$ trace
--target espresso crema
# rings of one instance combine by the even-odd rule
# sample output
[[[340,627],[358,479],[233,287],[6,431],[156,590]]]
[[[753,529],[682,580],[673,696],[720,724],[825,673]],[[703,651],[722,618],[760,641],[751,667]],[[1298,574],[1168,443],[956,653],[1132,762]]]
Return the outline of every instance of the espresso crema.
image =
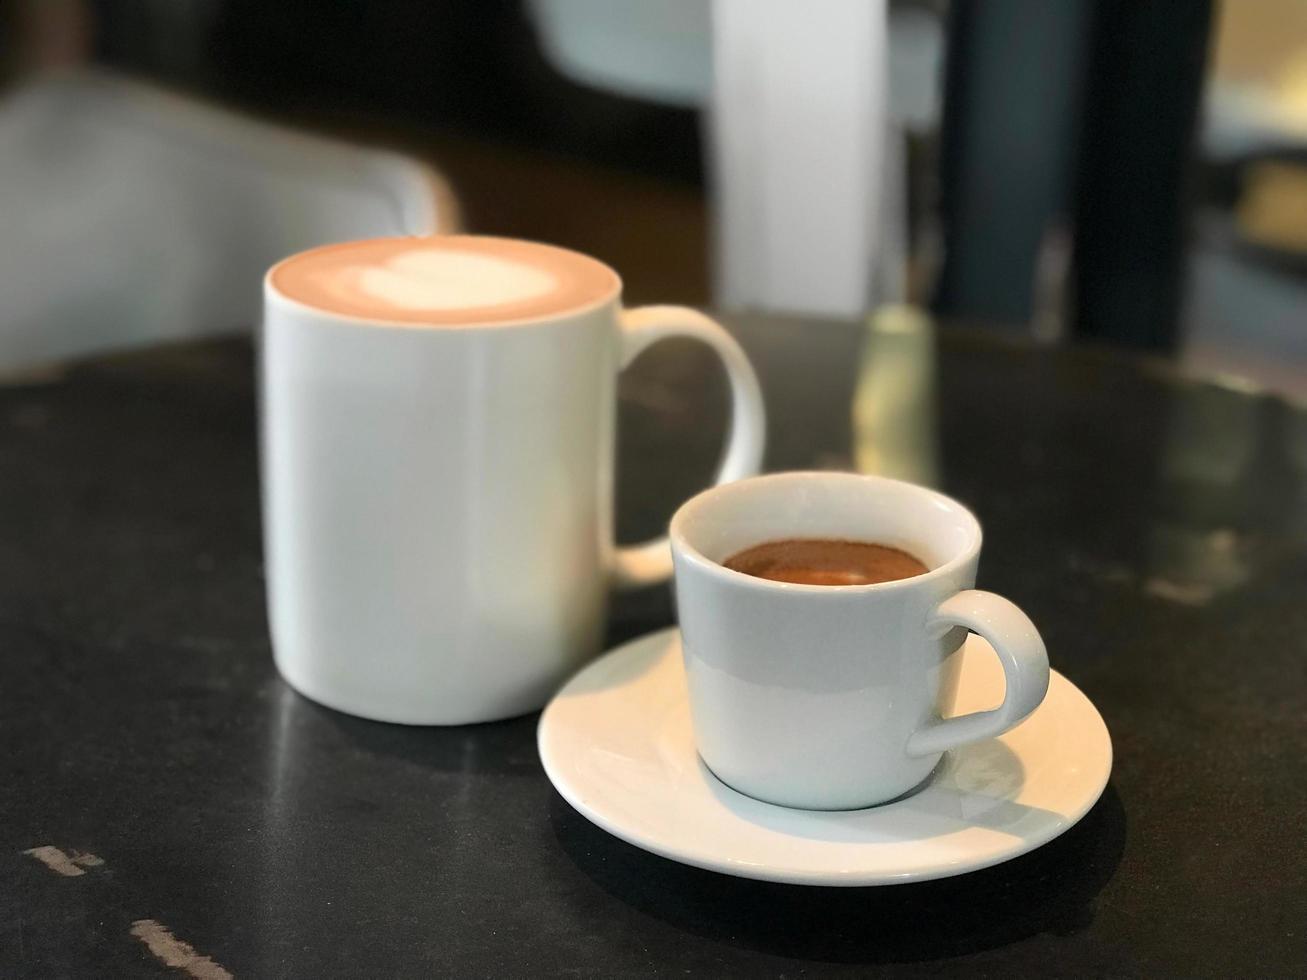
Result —
[[[539,243],[490,237],[451,235],[376,239],[323,246],[286,258],[269,272],[269,283],[284,297],[325,312],[377,322],[429,326],[496,325],[579,312],[618,295],[621,280],[607,265],[574,251]]]

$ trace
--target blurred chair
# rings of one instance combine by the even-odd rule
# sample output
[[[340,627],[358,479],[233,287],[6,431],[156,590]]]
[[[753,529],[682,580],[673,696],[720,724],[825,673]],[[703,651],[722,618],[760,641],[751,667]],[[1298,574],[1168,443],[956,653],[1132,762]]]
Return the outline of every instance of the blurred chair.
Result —
[[[81,72],[39,78],[10,93],[0,105],[0,308],[0,371],[117,347],[250,329],[259,319],[262,276],[268,266],[287,254],[321,243],[372,236],[454,231],[460,222],[454,198],[443,178],[421,163],[391,153],[313,138],[104,73]]]
[[[580,83],[655,102],[690,108],[702,105],[712,87],[711,45],[709,0],[659,0],[658,4],[635,0],[528,0],[528,9],[536,25],[538,37],[546,57],[562,73]]]

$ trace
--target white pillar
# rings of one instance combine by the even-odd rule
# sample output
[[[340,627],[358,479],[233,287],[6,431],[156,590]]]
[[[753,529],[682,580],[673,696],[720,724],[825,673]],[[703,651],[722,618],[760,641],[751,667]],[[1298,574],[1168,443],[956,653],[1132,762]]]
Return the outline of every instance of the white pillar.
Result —
[[[708,121],[716,242],[716,300],[724,307],[799,311],[835,315],[857,315],[868,309],[878,256],[883,154],[886,135],[886,0],[713,0],[713,89]]]

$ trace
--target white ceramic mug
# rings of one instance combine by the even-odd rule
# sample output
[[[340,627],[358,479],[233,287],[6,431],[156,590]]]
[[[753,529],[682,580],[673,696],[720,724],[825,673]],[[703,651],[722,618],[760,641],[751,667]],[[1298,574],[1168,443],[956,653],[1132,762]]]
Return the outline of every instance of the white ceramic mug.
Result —
[[[671,523],[678,609],[696,743],[704,763],[726,784],[745,794],[772,803],[806,809],[853,809],[892,800],[924,781],[947,749],[1000,734],[1018,723],[1041,703],[1048,685],[1049,668],[1044,643],[1025,613],[1001,596],[973,590],[982,540],[979,523],[964,506],[932,490],[886,478],[831,472],[766,475],[707,490],[681,506]],[[754,577],[724,567],[723,562],[744,549],[766,542],[794,538],[847,539],[898,547],[919,557],[930,571],[919,576],[872,585],[835,586],[790,584]],[[959,652],[968,629],[990,641],[1006,672],[1006,697],[996,709],[940,720],[955,690]]]
[[[506,305],[508,319],[494,319],[493,276],[479,286],[476,322],[460,323],[458,309],[445,309],[428,324],[416,313],[402,322],[328,309],[289,296],[274,282],[279,266],[267,276],[261,355],[263,499],[270,623],[276,664],[288,682],[315,701],[367,718],[414,724],[455,724],[496,720],[539,708],[562,681],[600,648],[609,587],[653,584],[671,576],[671,560],[666,538],[620,549],[611,541],[616,374],[642,350],[663,338],[684,335],[709,345],[724,363],[732,392],[732,430],[717,479],[728,482],[758,471],[765,423],[758,384],[740,347],[719,325],[694,310],[669,306],[623,310],[617,274],[586,257],[532,243],[463,238],[470,248],[549,254],[560,269],[580,261],[597,265],[613,284],[587,305],[522,316],[523,305]]]

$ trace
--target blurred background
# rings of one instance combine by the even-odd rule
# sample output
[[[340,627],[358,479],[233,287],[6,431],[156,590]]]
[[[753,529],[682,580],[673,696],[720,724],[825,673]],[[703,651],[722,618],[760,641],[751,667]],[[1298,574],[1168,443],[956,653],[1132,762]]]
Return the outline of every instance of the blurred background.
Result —
[[[820,318],[850,318],[909,302],[953,322],[1051,343],[1087,341],[1147,350],[1229,383],[1307,397],[1307,0],[1058,0],[662,0],[332,0],[8,0],[0,9],[0,368],[13,368],[114,346],[250,328],[257,315],[261,270],[284,254],[325,240],[458,229],[540,239],[588,251],[622,271],[632,303],[656,300]]]

